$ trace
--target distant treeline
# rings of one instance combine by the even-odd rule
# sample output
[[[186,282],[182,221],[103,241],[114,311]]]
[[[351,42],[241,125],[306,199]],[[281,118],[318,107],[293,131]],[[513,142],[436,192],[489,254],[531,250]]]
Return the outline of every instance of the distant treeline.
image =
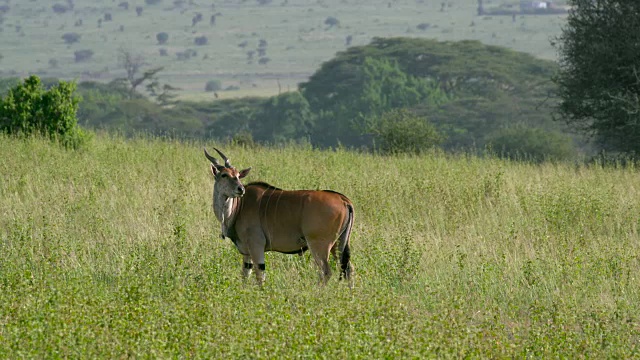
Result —
[[[492,148],[495,152],[513,157],[524,155],[537,159],[573,157],[576,153],[572,138],[563,132],[562,124],[552,120],[554,86],[550,79],[556,69],[556,63],[500,47],[484,45],[476,41],[446,42],[424,39],[402,38],[376,38],[369,45],[352,47],[323,64],[307,82],[300,84],[299,89],[267,98],[222,99],[204,102],[178,102],[171,106],[161,106],[141,95],[133,97],[120,81],[107,84],[92,82],[79,83],[77,92],[82,98],[78,113],[78,123],[86,128],[115,130],[127,134],[145,132],[150,134],[203,139],[226,140],[232,139],[247,143],[307,142],[320,147],[343,146],[387,151],[406,150],[418,152],[436,145],[446,150],[468,150]],[[0,82],[0,92],[16,83],[17,79],[5,79]],[[44,84],[53,83],[56,79],[43,79]]]

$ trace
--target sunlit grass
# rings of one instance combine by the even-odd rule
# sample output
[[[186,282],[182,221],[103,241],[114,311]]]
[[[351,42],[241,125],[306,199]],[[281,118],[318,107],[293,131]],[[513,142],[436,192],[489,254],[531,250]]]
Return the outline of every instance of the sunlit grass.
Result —
[[[353,291],[334,277],[325,288],[317,287],[317,272],[310,258],[271,253],[267,254],[267,282],[263,290],[240,279],[241,258],[230,241],[217,238],[218,226],[211,210],[212,181],[201,144],[157,139],[124,139],[100,134],[86,151],[71,152],[42,140],[0,139],[0,358],[95,357],[284,358],[497,357],[629,358],[638,355],[640,300],[638,223],[640,179],[635,168],[617,169],[558,164],[531,165],[469,156],[434,153],[418,157],[384,157],[345,151],[316,150],[306,146],[251,149],[217,143],[237,167],[253,166],[248,181],[263,180],[283,188],[333,189],[350,196],[357,209],[352,241],[356,277]]]

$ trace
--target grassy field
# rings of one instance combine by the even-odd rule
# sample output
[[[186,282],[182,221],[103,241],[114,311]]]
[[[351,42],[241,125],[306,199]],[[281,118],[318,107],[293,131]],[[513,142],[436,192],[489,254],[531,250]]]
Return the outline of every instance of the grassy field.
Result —
[[[267,282],[263,289],[240,279],[241,258],[229,240],[218,239],[219,226],[211,210],[212,179],[200,144],[161,140],[127,140],[99,135],[87,150],[72,153],[42,140],[0,140],[0,358],[354,358],[628,358],[637,357],[640,337],[640,248],[638,225],[640,180],[636,169],[617,169],[559,164],[534,165],[435,153],[418,157],[383,157],[343,151],[321,151],[303,147],[249,149],[217,143],[237,166],[254,166],[248,181],[263,180],[284,188],[330,188],[347,194],[357,206],[351,253],[357,271],[353,291],[334,276],[325,288],[317,287],[317,272],[308,254],[302,258],[274,253],[267,254]]]
[[[513,22],[511,16],[477,16],[477,2],[472,0],[276,0],[267,5],[259,5],[258,1],[185,1],[162,0],[156,5],[148,5],[142,0],[128,0],[128,10],[118,5],[126,0],[76,0],[74,9],[58,15],[51,10],[54,4],[67,4],[61,0],[30,1],[9,1],[10,8],[0,25],[0,72],[2,76],[36,74],[43,76],[104,81],[125,75],[116,58],[120,47],[144,57],[149,67],[165,66],[160,79],[182,89],[181,95],[188,98],[201,95],[208,80],[222,80],[223,87],[236,86],[238,90],[220,93],[223,97],[262,94],[271,95],[289,88],[293,89],[339,51],[346,50],[346,36],[352,36],[351,45],[366,45],[374,37],[407,36],[451,40],[474,39],[487,44],[504,46],[533,54],[541,58],[555,59],[555,52],[548,40],[558,34],[565,17],[561,15],[534,15],[518,16]],[[259,64],[257,53],[252,61],[248,61],[247,51],[257,51],[260,39],[267,42],[265,57],[271,60],[265,65]],[[484,1],[487,9],[511,4],[517,10],[518,0]],[[75,62],[74,51],[91,50],[95,53],[90,61]],[[64,33],[80,33],[80,40],[69,46],[62,38]],[[170,36],[166,44],[159,46],[155,35],[164,31]],[[178,60],[177,55],[190,49],[198,53],[187,60]],[[194,38],[206,35],[209,44],[201,46],[194,45]],[[330,28],[325,22],[328,17],[335,17],[341,23]],[[202,14],[202,20],[193,25],[193,17]],[[139,6],[144,8],[140,17],[134,9]],[[160,49],[167,50],[167,56],[159,56]],[[210,24],[211,15],[216,15],[215,25]],[[111,15],[111,21],[104,21],[106,14]],[[417,27],[421,24],[427,24],[424,31]]]

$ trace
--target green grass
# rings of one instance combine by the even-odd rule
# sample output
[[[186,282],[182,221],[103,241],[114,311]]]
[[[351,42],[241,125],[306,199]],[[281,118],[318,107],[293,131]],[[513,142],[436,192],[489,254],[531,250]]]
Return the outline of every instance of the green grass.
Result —
[[[200,144],[154,139],[126,139],[98,135],[89,149],[73,153],[42,140],[0,139],[0,358],[118,358],[126,356],[160,358],[487,358],[637,358],[640,335],[640,245],[638,233],[640,179],[635,168],[617,169],[559,164],[532,165],[458,155],[430,154],[418,157],[383,157],[344,151],[320,151],[305,146],[249,149],[217,143],[238,167],[254,166],[248,181],[263,180],[284,188],[330,188],[347,194],[357,207],[351,250],[356,270],[354,290],[337,280],[337,270],[326,288],[317,287],[317,273],[309,254],[302,257],[272,253],[267,254],[267,282],[263,289],[241,280],[241,258],[229,240],[218,239],[219,226],[211,210],[212,179]]]
[[[238,86],[239,90],[220,93],[227,97],[265,93],[271,95],[294,88],[298,83],[306,80],[322,63],[334,57],[335,53],[346,49],[345,38],[353,35],[352,45],[366,45],[374,37],[407,36],[451,40],[474,39],[490,45],[499,45],[530,53],[545,59],[555,59],[556,55],[549,42],[550,38],[558,34],[566,16],[557,15],[539,16],[532,15],[518,16],[513,23],[511,16],[477,16],[477,2],[469,0],[428,0],[421,2],[413,0],[375,1],[347,0],[290,0],[283,6],[284,0],[274,0],[270,5],[260,6],[257,1],[185,1],[181,8],[173,8],[174,0],[164,0],[158,5],[147,5],[141,0],[129,0],[129,11],[117,6],[123,1],[89,0],[75,0],[74,11],[54,15],[51,5],[66,2],[57,0],[13,1],[0,26],[2,38],[0,69],[3,76],[32,74],[75,79],[104,81],[125,75],[117,60],[118,49],[122,47],[145,57],[148,67],[165,66],[160,79],[181,88],[181,97],[201,97],[207,81],[217,79],[222,81],[223,87]],[[256,50],[260,39],[268,41],[266,56],[272,60],[266,65],[247,63],[247,51]],[[74,51],[91,48],[94,52],[92,61],[75,63]],[[75,31],[82,36],[79,42],[71,45],[64,44],[62,34]],[[176,54],[187,49],[197,50],[198,55],[186,61],[177,60]],[[486,4],[488,8],[508,4],[518,7],[518,0],[502,0]],[[160,32],[168,32],[169,39],[166,45],[157,45],[156,34]],[[340,26],[329,29],[324,22],[330,15],[340,20]],[[203,35],[208,37],[209,45],[196,46],[193,38]],[[192,19],[197,12],[203,14],[203,20],[192,28]],[[113,20],[98,26],[98,19],[103,19],[105,13],[110,13]],[[210,16],[219,12],[215,27],[209,24]],[[142,16],[136,16],[135,6],[144,6]],[[416,26],[423,23],[431,24],[427,30],[419,30]],[[168,57],[159,56],[159,48],[167,49]],[[237,45],[246,41],[248,45],[243,49]],[[445,11],[440,12],[442,3],[446,3]],[[81,26],[74,25],[79,19],[83,22]],[[58,66],[50,66],[53,59]]]

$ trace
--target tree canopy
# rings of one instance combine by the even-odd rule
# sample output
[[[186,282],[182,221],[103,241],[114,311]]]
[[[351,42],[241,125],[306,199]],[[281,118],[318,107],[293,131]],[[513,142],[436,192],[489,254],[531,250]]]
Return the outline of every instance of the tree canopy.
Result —
[[[560,70],[554,80],[558,87],[559,102],[558,111],[561,118],[576,129],[593,136],[599,146],[603,149],[637,156],[640,151],[640,3],[636,0],[572,0],[573,9],[569,14],[567,22],[556,42],[560,60]]]

